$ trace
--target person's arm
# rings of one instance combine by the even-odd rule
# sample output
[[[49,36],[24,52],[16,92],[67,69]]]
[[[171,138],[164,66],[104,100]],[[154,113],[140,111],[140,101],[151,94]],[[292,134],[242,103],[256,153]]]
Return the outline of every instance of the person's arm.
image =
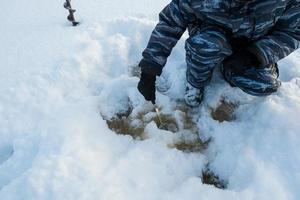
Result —
[[[167,59],[175,45],[187,28],[188,20],[190,21],[193,17],[189,16],[191,11],[187,11],[188,4],[184,2],[186,0],[172,0],[172,2],[165,7],[162,11],[159,16],[159,22],[152,33],[151,37],[147,46],[143,53],[143,58],[139,65],[145,73],[153,75],[161,75],[162,69],[166,63]]]
[[[258,40],[253,44],[248,49],[257,56],[259,60],[262,65],[272,64],[276,63],[283,58],[287,56],[299,47],[300,43],[300,0],[290,0],[289,4],[284,14],[280,17],[275,26],[272,30],[269,35],[265,36]]]

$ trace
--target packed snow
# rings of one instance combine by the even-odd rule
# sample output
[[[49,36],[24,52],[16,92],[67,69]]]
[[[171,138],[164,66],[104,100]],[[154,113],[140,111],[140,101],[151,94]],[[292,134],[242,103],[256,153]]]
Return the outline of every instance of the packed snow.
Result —
[[[81,23],[79,27],[72,27],[66,20],[67,11],[62,7],[63,1],[53,1],[43,2],[35,0],[2,1],[0,9],[1,26],[0,37],[0,181],[0,199],[6,200],[33,199],[63,199],[139,200],[226,199],[300,199],[300,125],[298,116],[300,112],[300,54],[296,52],[280,62],[282,86],[276,94],[261,98],[250,96],[224,82],[217,69],[211,84],[206,90],[205,99],[202,106],[193,112],[199,136],[203,142],[209,142],[206,151],[184,151],[170,147],[183,138],[184,134],[159,129],[153,121],[145,125],[145,138],[137,139],[127,135],[117,134],[108,127],[106,120],[114,117],[119,113],[127,112],[129,107],[135,112],[145,111],[149,106],[138,92],[136,88],[139,79],[129,72],[135,67],[141,58],[141,54],[157,21],[158,13],[169,1],[163,0],[148,0],[72,1],[74,7],[77,11],[75,15]],[[160,80],[168,86],[166,94],[157,93],[159,107],[166,113],[179,113],[177,105],[183,97],[185,80],[184,42],[185,34],[174,50]],[[212,118],[211,111],[218,107],[223,100],[236,106],[233,120],[220,122]],[[226,189],[220,189],[210,185],[203,184],[201,180],[202,172],[208,167],[227,185]]]

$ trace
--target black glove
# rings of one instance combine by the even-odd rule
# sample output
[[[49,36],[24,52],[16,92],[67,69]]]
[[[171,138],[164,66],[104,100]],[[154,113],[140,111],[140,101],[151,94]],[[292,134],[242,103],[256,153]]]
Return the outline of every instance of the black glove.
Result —
[[[249,51],[245,50],[241,50],[241,51],[233,53],[233,54],[224,60],[223,64],[224,68],[229,68],[236,72],[237,73],[242,73],[244,70],[245,69],[249,67],[259,67],[260,65],[260,63],[258,59],[254,54]]]
[[[151,101],[154,105],[155,103],[156,98],[155,95],[155,86],[156,76],[143,72],[142,71],[140,80],[138,84],[138,89],[140,93],[144,96],[147,101]]]

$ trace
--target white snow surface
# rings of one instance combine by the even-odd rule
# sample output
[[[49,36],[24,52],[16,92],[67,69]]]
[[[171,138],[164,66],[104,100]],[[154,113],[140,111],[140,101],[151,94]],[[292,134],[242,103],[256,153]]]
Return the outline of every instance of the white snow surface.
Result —
[[[76,17],[83,23],[77,27],[71,27],[66,20],[67,11],[62,8],[63,1],[12,0],[2,1],[0,9],[1,26],[0,39],[0,199],[6,200],[57,199],[145,200],[220,199],[300,199],[300,125],[299,121],[300,109],[300,56],[297,52],[280,62],[282,87],[276,94],[262,98],[252,97],[225,83],[217,73],[207,90],[203,105],[199,109],[198,126],[202,140],[213,138],[206,153],[187,153],[167,147],[172,141],[169,132],[158,129],[155,124],[151,123],[145,128],[150,137],[144,141],[135,140],[129,136],[119,135],[110,130],[99,113],[111,117],[118,112],[126,110],[129,98],[135,108],[142,107],[145,102],[136,89],[138,78],[129,77],[128,68],[137,64],[145,47],[157,20],[158,12],[169,2],[165,0],[139,0],[81,1],[73,0],[73,7],[77,9]],[[158,93],[158,105],[171,109],[172,101],[169,97],[182,98],[185,80],[184,37],[175,48],[164,71],[172,85],[167,96]],[[219,123],[211,118],[210,109],[216,107],[221,99],[238,104],[235,121]],[[215,173],[228,182],[228,187],[225,191],[201,183],[201,171],[208,162]]]

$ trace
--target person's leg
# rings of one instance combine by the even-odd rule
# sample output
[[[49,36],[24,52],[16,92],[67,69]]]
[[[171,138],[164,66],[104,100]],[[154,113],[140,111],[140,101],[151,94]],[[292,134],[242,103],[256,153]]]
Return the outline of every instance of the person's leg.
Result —
[[[256,96],[266,96],[271,94],[277,91],[281,84],[281,83],[278,79],[279,73],[277,64],[272,64],[262,67],[246,67],[239,69],[241,70],[236,70],[228,68],[223,67],[222,70],[225,79],[230,85],[238,87],[248,94]]]
[[[200,104],[203,95],[204,87],[208,85],[211,79],[214,67],[220,65],[226,57],[232,53],[230,45],[226,36],[226,33],[221,29],[217,27],[206,27],[200,29],[194,34],[187,39],[185,47],[186,51],[186,55],[187,69],[186,76],[188,84],[185,99],[187,104],[191,106],[196,106]]]

